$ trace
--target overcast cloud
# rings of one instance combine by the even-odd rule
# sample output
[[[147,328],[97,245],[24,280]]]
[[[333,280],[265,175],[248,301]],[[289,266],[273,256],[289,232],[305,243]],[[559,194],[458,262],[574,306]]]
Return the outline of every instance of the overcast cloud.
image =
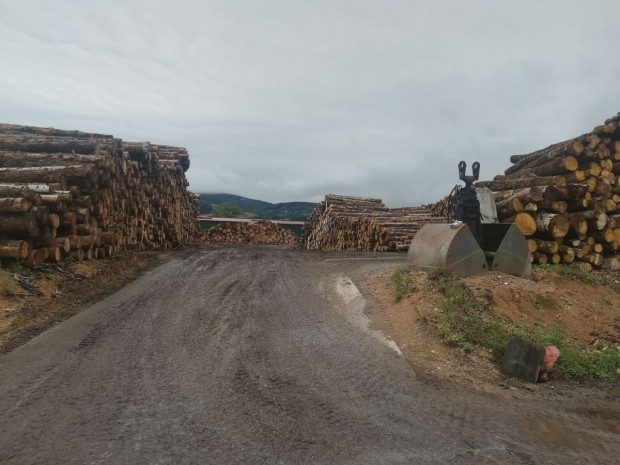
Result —
[[[318,201],[326,193],[380,197],[392,207],[435,201],[448,193],[457,180],[457,164],[460,160],[481,162],[481,177],[488,179],[507,168],[510,154],[525,153],[586,132],[620,110],[620,62],[616,42],[620,4],[617,0],[575,1],[482,1],[246,0],[194,1],[130,0],[3,0],[0,4],[0,122],[109,133],[124,139],[186,146],[191,153],[190,188],[196,192],[227,192],[274,202],[299,200]]]

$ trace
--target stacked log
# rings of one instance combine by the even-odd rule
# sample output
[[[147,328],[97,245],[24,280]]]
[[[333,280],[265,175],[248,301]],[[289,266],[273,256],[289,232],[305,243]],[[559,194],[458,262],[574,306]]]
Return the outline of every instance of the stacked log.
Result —
[[[536,263],[569,263],[578,262],[582,268],[599,268],[620,269],[620,114],[585,134],[531,153],[510,156],[511,166],[493,180],[476,183],[478,187],[488,187],[493,191],[500,221],[515,223],[529,239],[530,248]]]
[[[214,227],[200,233],[200,241],[207,243],[242,244],[294,245],[299,245],[299,238],[292,232],[271,221],[261,220],[262,221],[242,222],[223,222]]]
[[[302,239],[303,247],[312,250],[319,250],[379,252],[390,251],[407,251],[415,233],[426,223],[446,223],[446,218],[435,214],[429,206],[388,209],[380,199],[336,195],[328,194],[317,206],[305,224]]]
[[[0,258],[20,259],[27,266],[36,266],[45,260],[58,261],[68,254],[79,260],[109,256],[121,248],[167,248],[195,241],[198,231],[196,219],[198,208],[197,198],[187,190],[186,169],[190,166],[186,149],[142,143],[128,143],[109,135],[4,124],[0,124]]]

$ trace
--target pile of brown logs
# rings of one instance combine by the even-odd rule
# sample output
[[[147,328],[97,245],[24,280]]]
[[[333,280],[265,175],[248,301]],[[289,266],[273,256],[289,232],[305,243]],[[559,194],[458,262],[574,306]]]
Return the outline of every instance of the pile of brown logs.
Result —
[[[583,263],[582,268],[596,268],[620,269],[620,113],[586,134],[528,154],[511,156],[510,160],[513,165],[491,181],[478,182],[476,187],[488,187],[493,191],[500,221],[515,223],[527,237],[535,263]]]
[[[197,221],[198,198],[188,191],[185,172],[189,166],[189,157],[185,149],[144,143],[128,143],[108,135],[4,124],[0,124],[0,258],[20,259],[25,266],[34,267],[45,261],[59,261],[68,254],[78,260],[110,256],[120,248],[166,248],[195,241],[198,233]]]
[[[308,249],[343,251],[407,251],[415,233],[426,223],[442,223],[446,221],[446,217],[434,215],[429,206],[388,209],[380,199],[341,196],[328,194],[317,206],[305,224],[302,240],[303,246]]]
[[[299,238],[292,232],[271,221],[261,220],[262,221],[240,222],[224,222],[200,233],[200,241],[207,243],[242,244],[296,245],[299,245]]]

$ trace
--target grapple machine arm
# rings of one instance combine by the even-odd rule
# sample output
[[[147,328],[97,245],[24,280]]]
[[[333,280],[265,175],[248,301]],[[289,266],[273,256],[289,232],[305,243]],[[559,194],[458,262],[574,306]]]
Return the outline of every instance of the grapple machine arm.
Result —
[[[439,268],[450,271],[461,277],[477,274],[487,270],[501,271],[506,273],[520,276],[529,274],[531,270],[529,251],[526,240],[518,228],[512,224],[482,223],[480,205],[473,183],[479,178],[480,163],[474,162],[472,166],[473,176],[466,175],[467,164],[462,160],[458,166],[460,180],[465,182],[465,187],[456,185],[449,197],[449,224],[426,224],[416,234],[409,248],[408,263],[412,268],[426,271]]]

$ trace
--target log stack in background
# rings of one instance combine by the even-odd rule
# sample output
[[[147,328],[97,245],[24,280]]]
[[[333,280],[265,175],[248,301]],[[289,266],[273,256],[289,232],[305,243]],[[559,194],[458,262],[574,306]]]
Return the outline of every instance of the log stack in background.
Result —
[[[407,251],[415,233],[426,223],[446,223],[446,218],[431,210],[430,206],[411,207],[394,209],[387,209],[380,199],[342,196],[329,194],[316,207],[304,226],[302,241],[304,248],[312,250],[354,251]]]
[[[68,253],[78,260],[109,256],[122,247],[138,249],[147,248],[166,248],[196,241],[198,232],[197,218],[198,198],[188,191],[185,172],[189,167],[189,158],[186,149],[145,143],[128,143],[108,135],[42,128],[0,124],[0,258],[21,259],[26,266],[35,267],[45,260],[58,261]]]
[[[620,113],[586,134],[528,154],[510,156],[511,165],[503,175],[497,176],[491,181],[477,182],[476,187],[488,187],[493,191],[500,221],[515,223],[527,237],[535,263],[583,263],[582,268],[597,268],[620,269]]]
[[[292,232],[283,228],[279,225],[270,221],[262,220],[264,221],[238,222],[223,222],[214,227],[200,233],[200,241],[207,243],[238,244],[258,244],[281,245],[299,245],[299,238]]]

